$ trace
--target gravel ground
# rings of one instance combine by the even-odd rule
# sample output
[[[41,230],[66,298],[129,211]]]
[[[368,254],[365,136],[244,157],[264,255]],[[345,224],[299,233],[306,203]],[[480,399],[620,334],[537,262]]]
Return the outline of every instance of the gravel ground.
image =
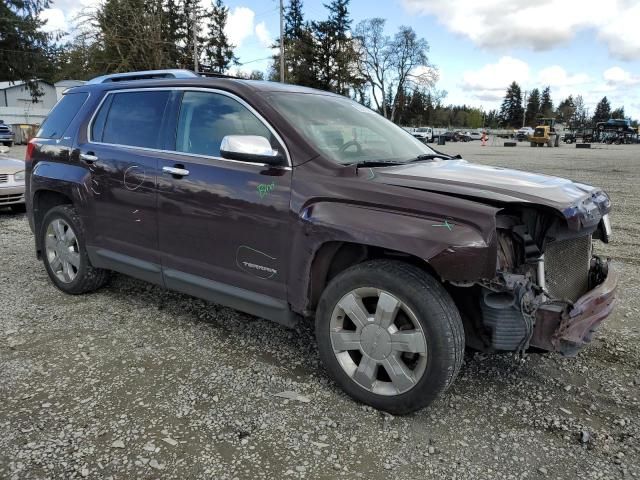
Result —
[[[586,151],[567,146],[557,149],[503,148],[500,141],[485,148],[476,143],[439,147],[479,162],[561,175],[605,187],[614,199],[614,242],[601,250],[612,257],[621,275],[620,304],[595,341],[576,358],[531,354],[519,361],[510,355],[487,355],[469,352],[455,385],[431,407],[407,417],[393,417],[353,402],[332,383],[320,367],[311,325],[290,330],[238,312],[117,275],[109,286],[96,293],[78,297],[66,296],[53,287],[33,252],[33,239],[25,217],[0,210],[0,292],[0,478],[337,478],[445,478],[449,479],[584,478],[640,478],[640,252],[640,146],[607,146]],[[274,395],[284,391],[296,392],[290,400]],[[17,158],[24,154],[20,146],[12,152]]]

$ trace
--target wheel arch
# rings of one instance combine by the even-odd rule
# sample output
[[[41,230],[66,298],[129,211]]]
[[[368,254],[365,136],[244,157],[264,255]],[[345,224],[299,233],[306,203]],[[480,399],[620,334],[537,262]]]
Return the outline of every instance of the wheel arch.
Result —
[[[497,256],[495,208],[476,210],[474,219],[455,216],[456,210],[451,215],[433,216],[420,216],[344,204],[328,203],[314,205],[313,212],[307,212],[300,217],[300,225],[293,239],[291,261],[289,268],[288,297],[292,310],[307,316],[311,315],[324,288],[334,276],[353,265],[377,258],[398,259],[417,266],[440,281],[469,281],[494,276]],[[443,218],[452,223],[450,228],[444,224]]]
[[[67,194],[54,190],[44,189],[40,189],[34,192],[32,202],[32,212],[36,246],[36,253],[38,258],[41,258],[42,248],[40,234],[43,219],[47,212],[53,208],[60,205],[73,204],[73,200]]]
[[[39,234],[43,218],[47,211],[58,205],[70,204],[79,209],[81,214],[88,196],[90,177],[88,170],[75,165],[52,162],[41,161],[36,166],[33,171],[28,177],[28,185],[27,206],[29,221],[35,236],[37,254],[40,259],[41,248]]]

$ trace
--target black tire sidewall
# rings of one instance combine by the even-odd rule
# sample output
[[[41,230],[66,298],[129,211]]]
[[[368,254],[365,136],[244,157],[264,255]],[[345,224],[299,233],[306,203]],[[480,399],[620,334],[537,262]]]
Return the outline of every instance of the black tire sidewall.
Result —
[[[416,268],[419,273],[424,275],[428,285],[427,295],[422,284],[411,278],[401,278],[383,269],[376,269],[375,261],[359,268],[347,270],[333,280],[323,294],[319,303],[316,316],[316,335],[320,356],[329,373],[344,390],[355,399],[385,411],[400,414],[411,412],[429,404],[447,388],[451,377],[451,369],[455,368],[450,344],[447,340],[447,335],[452,336],[449,317],[453,312],[457,317],[454,321],[461,321],[452,300],[444,288],[434,279]],[[408,306],[415,314],[425,334],[427,345],[427,365],[422,377],[412,389],[402,394],[389,396],[372,393],[357,385],[343,370],[334,354],[330,337],[330,320],[334,307],[343,295],[358,287],[375,287],[388,291]]]
[[[85,247],[84,233],[78,217],[73,208],[65,205],[55,207],[48,211],[44,216],[40,231],[40,239],[42,247],[42,257],[45,268],[50,278],[56,287],[66,293],[75,294],[82,293],[81,288],[83,280],[87,273],[87,268],[89,264],[88,256]],[[63,219],[73,230],[77,239],[80,258],[80,265],[76,276],[72,282],[66,283],[60,281],[52,270],[49,264],[46,253],[46,234],[48,226],[51,222],[58,218]]]

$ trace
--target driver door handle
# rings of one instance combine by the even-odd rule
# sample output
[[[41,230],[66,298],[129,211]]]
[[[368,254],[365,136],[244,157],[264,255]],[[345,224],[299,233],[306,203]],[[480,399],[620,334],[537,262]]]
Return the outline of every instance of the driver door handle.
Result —
[[[80,159],[85,162],[89,164],[91,164],[95,163],[98,159],[98,157],[91,152],[89,153],[81,153],[80,155]]]
[[[175,176],[179,176],[181,177],[189,175],[189,170],[182,168],[163,166],[162,170],[164,174],[165,173],[170,174]]]

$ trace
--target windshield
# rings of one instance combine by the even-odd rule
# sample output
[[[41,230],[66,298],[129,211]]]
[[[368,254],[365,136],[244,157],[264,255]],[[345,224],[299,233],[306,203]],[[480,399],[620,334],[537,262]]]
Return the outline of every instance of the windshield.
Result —
[[[417,128],[416,131],[420,133],[425,133],[430,131],[430,129],[422,127],[423,128]]]
[[[411,161],[422,155],[430,155],[436,153],[404,130],[368,108],[346,98],[316,94],[276,92],[270,95],[271,105],[302,135],[318,150],[331,160],[341,164],[347,164],[361,162],[400,162]]]

